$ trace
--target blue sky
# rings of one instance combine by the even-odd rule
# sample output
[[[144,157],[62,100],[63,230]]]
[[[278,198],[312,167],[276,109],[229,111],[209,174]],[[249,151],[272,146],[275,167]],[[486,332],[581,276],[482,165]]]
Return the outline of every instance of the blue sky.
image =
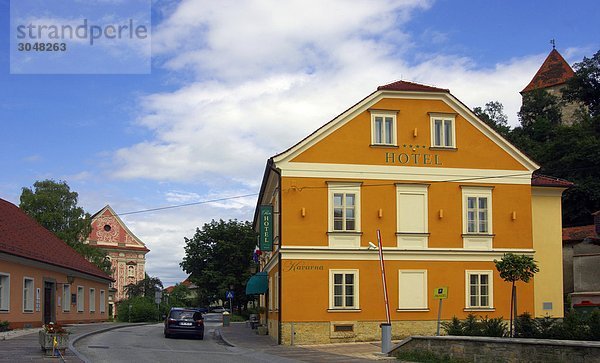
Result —
[[[364,1],[248,1],[152,1],[152,66],[150,74],[42,74],[10,74],[9,0],[0,0],[0,120],[2,140],[0,147],[0,197],[17,204],[22,187],[47,178],[66,181],[80,196],[80,205],[92,214],[108,203],[119,213],[258,192],[266,158],[282,151],[381,85],[400,79],[445,87],[472,109],[494,99],[502,102],[513,126],[521,100],[518,92],[527,84],[551,49],[550,39],[556,39],[557,48],[571,64],[600,50],[600,3],[596,1]],[[256,198],[250,197],[165,211],[124,216],[126,223],[149,247],[147,271],[169,285],[186,278],[178,265],[183,255],[184,237],[192,237],[194,229],[213,218],[251,220]]]

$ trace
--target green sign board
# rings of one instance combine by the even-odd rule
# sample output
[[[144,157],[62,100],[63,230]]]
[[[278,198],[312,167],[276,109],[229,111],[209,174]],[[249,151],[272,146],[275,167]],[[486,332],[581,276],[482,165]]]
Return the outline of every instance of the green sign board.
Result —
[[[439,287],[434,289],[434,299],[447,299],[448,297],[448,287]]]
[[[273,209],[271,205],[260,205],[260,227],[259,246],[261,251],[272,251],[273,245]]]

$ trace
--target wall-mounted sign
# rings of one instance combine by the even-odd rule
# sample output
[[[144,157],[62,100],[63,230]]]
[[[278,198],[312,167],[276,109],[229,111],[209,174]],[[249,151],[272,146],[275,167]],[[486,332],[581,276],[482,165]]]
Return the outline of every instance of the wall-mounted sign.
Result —
[[[260,210],[259,241],[259,246],[261,251],[271,251],[273,247],[273,209],[271,205],[261,205]]]

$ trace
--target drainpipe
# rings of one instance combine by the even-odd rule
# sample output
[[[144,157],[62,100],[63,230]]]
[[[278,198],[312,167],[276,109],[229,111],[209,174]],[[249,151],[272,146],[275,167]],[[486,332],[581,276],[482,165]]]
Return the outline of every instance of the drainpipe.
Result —
[[[278,204],[277,208],[278,212],[279,237],[278,258],[278,281],[275,282],[278,284],[278,295],[277,299],[278,303],[278,345],[282,345],[282,277],[282,259],[281,255],[282,235],[282,192],[281,177],[281,173],[274,165],[274,164],[271,158],[270,163],[271,163],[270,167],[273,172],[277,174],[278,178]]]

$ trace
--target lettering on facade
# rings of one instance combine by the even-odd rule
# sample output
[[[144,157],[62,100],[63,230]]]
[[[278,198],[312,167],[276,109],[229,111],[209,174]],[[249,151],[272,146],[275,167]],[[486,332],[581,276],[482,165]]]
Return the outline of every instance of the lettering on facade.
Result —
[[[308,265],[301,261],[293,261],[289,263],[289,264],[286,271],[292,272],[297,271],[320,271],[324,270],[324,266],[322,265]]]
[[[386,164],[399,164],[403,165],[407,164],[412,165],[426,165],[439,166],[443,165],[440,159],[439,155],[435,154],[419,153],[401,153],[385,152],[385,160]]]

